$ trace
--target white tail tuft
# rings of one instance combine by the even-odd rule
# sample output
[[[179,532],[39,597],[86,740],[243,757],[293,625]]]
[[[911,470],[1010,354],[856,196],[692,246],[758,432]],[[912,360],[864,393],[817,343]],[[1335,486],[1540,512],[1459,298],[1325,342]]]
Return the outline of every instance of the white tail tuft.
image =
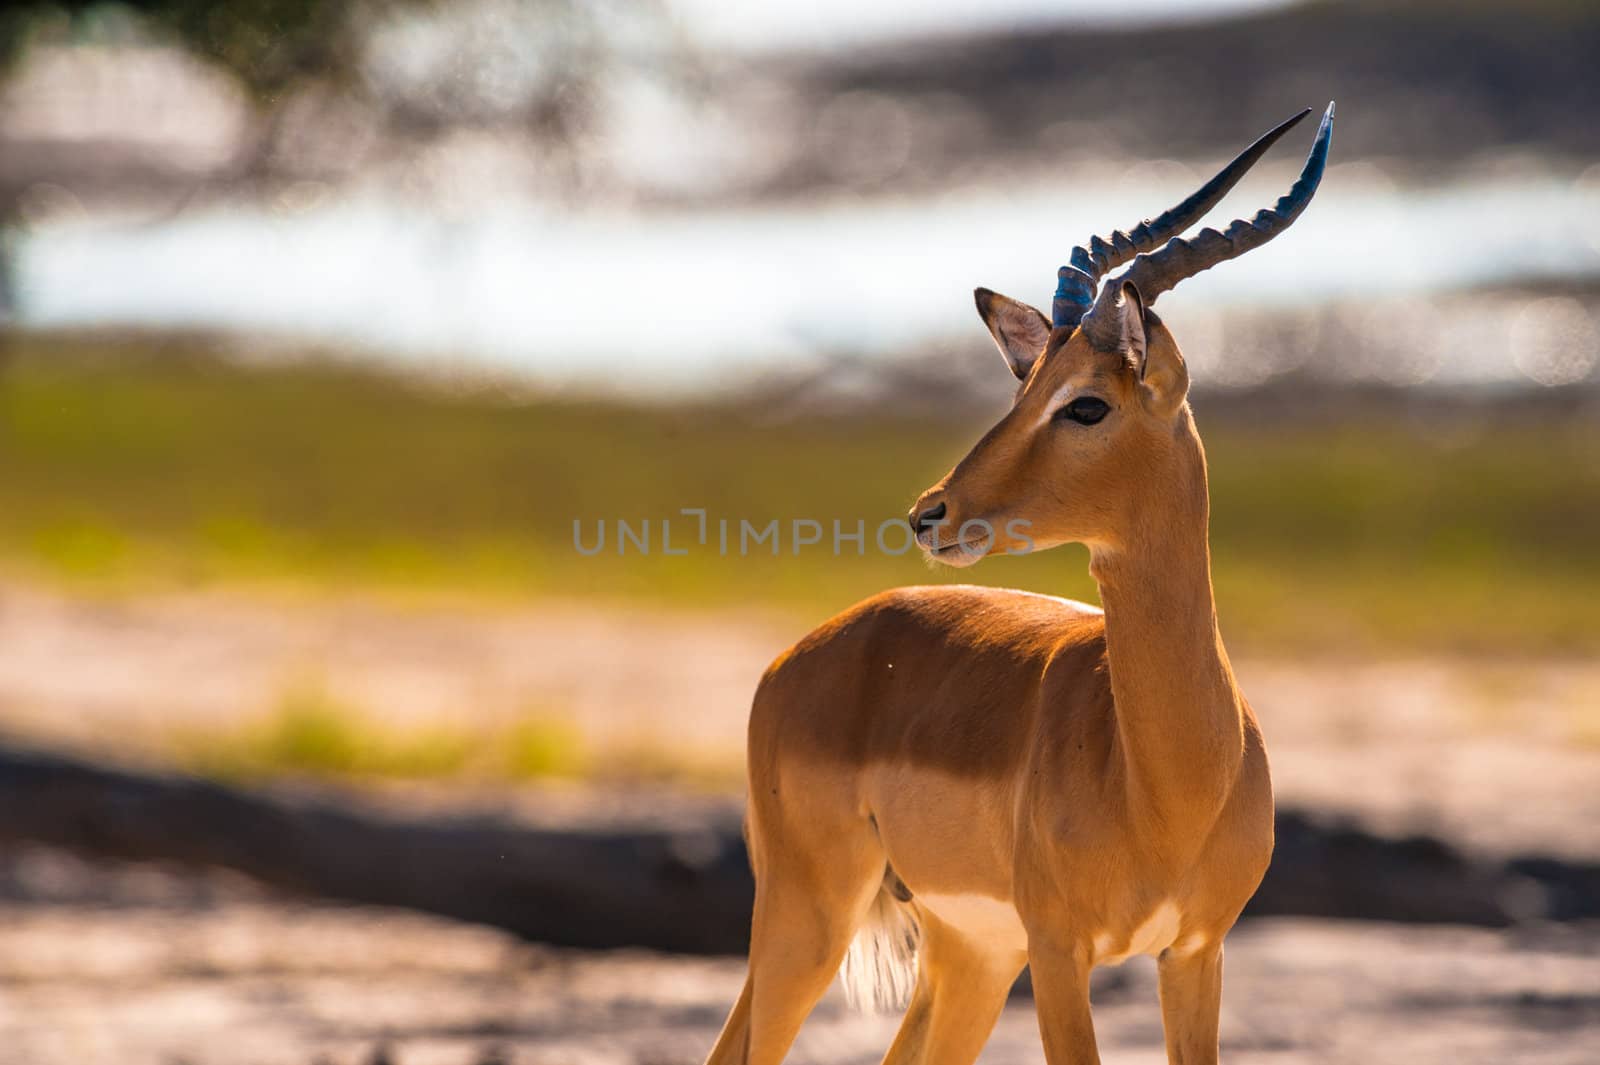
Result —
[[[848,1003],[855,1009],[865,1012],[883,1013],[902,1009],[909,1003],[915,984],[920,930],[911,907],[897,900],[886,885],[875,897],[849,948],[840,972],[840,977]]]

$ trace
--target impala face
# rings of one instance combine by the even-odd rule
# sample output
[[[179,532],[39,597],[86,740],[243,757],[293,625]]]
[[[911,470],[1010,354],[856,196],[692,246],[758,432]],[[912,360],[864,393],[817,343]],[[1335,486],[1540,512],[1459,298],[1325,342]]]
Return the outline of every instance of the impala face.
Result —
[[[1021,553],[1071,542],[1110,544],[1147,492],[1160,489],[1188,384],[1181,354],[1166,327],[1144,308],[1134,289],[1116,309],[1125,322],[1114,345],[1097,346],[1082,328],[1051,328],[1040,312],[1009,298],[978,290],[978,308],[1009,365],[1022,382],[1011,409],[944,478],[920,496],[908,519],[929,558],[955,566],[968,566],[995,552]]]
[[[1050,317],[1027,304],[981,288],[975,292],[977,309],[1021,386],[1012,408],[946,477],[923,494],[907,516],[918,542],[930,558],[962,567],[1000,550],[1016,553],[1073,541],[1114,549],[1154,500],[1186,496],[1205,509],[1204,460],[1185,405],[1189,375],[1173,338],[1146,305],[1187,277],[1259,247],[1289,227],[1310,201],[1325,169],[1335,111],[1330,102],[1298,181],[1271,209],[1232,223],[1225,232],[1206,228],[1189,240],[1178,235],[1213,207],[1277,139],[1311,112],[1303,111],[1262,136],[1186,200],[1155,218],[1073,248],[1069,263],[1060,268]],[[1126,265],[1124,273],[1102,283],[1106,271]]]

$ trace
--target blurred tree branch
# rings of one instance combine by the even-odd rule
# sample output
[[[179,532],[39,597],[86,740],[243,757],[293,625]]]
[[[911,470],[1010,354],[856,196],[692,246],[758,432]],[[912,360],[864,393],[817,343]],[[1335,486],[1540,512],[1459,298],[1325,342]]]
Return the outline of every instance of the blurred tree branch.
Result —
[[[137,179],[177,190],[175,210],[214,192],[257,192],[265,185],[324,175],[293,148],[297,137],[314,128],[338,150],[356,151],[337,127],[327,133],[328,115],[339,108],[356,115],[393,159],[409,162],[428,144],[461,129],[487,130],[535,145],[548,173],[569,190],[584,181],[586,151],[608,81],[639,73],[677,91],[693,90],[699,75],[687,49],[656,1],[614,9],[575,0],[483,0],[468,4],[445,4],[432,0],[231,0],[219,4],[197,0],[54,0],[26,0],[0,9],[0,85],[22,69],[31,50],[96,42],[168,44],[228,75],[248,103],[247,125],[228,165],[199,175],[149,155],[125,161]],[[0,232],[14,230],[21,219],[21,196],[39,182],[66,186],[91,173],[98,185],[114,184],[94,144],[74,144],[68,149],[16,158],[0,177]],[[0,264],[0,320],[14,302],[5,269]]]
[[[193,53],[207,58],[231,72],[256,100],[270,103],[278,98],[285,88],[303,77],[349,76],[357,67],[358,46],[351,14],[363,6],[320,0],[236,0],[226,3],[209,3],[204,0],[126,0],[113,6],[101,0],[57,0],[10,5],[0,23],[0,62],[13,67],[31,39],[42,33],[71,31],[75,24],[120,9],[137,14],[154,32],[172,37]],[[385,6],[410,6],[432,0],[387,0]]]

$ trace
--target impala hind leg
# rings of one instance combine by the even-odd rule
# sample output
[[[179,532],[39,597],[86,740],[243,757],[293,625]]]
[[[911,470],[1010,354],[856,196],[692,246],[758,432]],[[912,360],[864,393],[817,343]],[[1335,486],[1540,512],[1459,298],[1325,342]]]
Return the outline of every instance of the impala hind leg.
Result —
[[[883,855],[866,824],[806,834],[807,840],[775,839],[769,832],[750,833],[757,882],[748,971],[746,982],[706,1065],[779,1065],[804,1021],[837,973],[851,940],[883,877]]]
[[[1024,960],[1013,952],[988,950],[921,908],[918,914],[921,935],[916,988],[897,1035],[884,1059],[884,1065],[969,1065],[975,1061],[999,1017]]]
[[[1219,943],[1186,956],[1178,956],[1169,950],[1161,955],[1159,963],[1159,987],[1166,1047],[1169,1065],[1217,1065],[1219,1050],[1219,1024],[1222,971],[1222,947]]]
[[[740,994],[731,1011],[707,1060],[705,1065],[741,1065],[747,1060],[749,1048],[751,977],[748,972]]]

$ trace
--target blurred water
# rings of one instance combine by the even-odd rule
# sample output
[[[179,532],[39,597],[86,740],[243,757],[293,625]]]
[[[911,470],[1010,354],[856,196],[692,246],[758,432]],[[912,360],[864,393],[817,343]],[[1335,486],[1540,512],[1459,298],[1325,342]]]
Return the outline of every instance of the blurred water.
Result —
[[[264,208],[195,210],[152,223],[97,218],[44,226],[21,236],[16,252],[21,321],[26,325],[192,327],[308,338],[372,349],[387,358],[460,361],[512,368],[545,380],[634,392],[686,389],[830,352],[901,354],[926,341],[980,337],[969,294],[980,283],[1047,307],[1056,269],[1074,241],[1132,223],[1186,193],[1189,176],[1145,169],[1147,179],[971,188],[921,200],[865,200],[689,213],[567,212],[501,203],[444,215],[373,197],[348,199],[287,213]],[[1162,308],[1182,338],[1184,315],[1200,317],[1218,308],[1308,306],[1332,300],[1384,300],[1505,280],[1600,277],[1600,181],[1519,174],[1452,186],[1399,189],[1360,163],[1331,170],[1319,198],[1288,237],[1193,280],[1163,300]],[[1211,222],[1268,202],[1293,176],[1282,167],[1232,196]],[[1501,366],[1477,367],[1479,377],[1518,373],[1508,355]]]
[[[791,52],[797,49],[822,49],[888,43],[922,35],[992,32],[998,30],[1069,23],[1079,25],[1156,23],[1213,17],[1287,5],[1294,0],[1146,0],[1138,5],[1111,5],[1099,0],[988,0],[981,4],[919,0],[879,0],[867,5],[855,0],[809,0],[804,4],[729,4],[720,0],[669,0],[668,7],[700,43],[720,49],[750,52]]]

